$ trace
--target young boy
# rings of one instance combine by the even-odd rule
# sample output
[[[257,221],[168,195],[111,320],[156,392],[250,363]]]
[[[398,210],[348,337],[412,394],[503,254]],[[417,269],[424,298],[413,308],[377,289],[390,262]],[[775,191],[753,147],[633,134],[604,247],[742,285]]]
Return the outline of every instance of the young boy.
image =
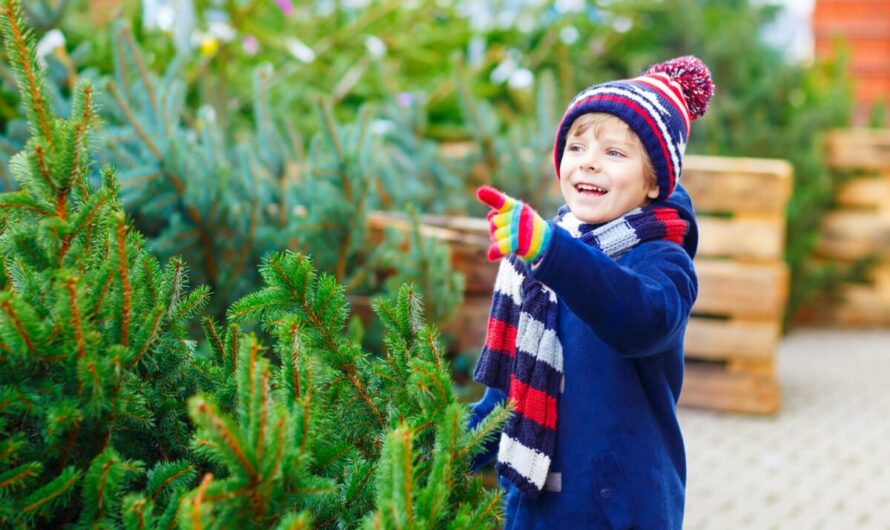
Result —
[[[698,291],[692,261],[697,245],[697,229],[689,197],[678,183],[691,121],[704,114],[714,89],[706,66],[694,57],[683,57],[653,66],[641,77],[592,86],[574,98],[557,129],[554,156],[561,191],[566,203],[553,221],[545,222],[531,207],[490,187],[479,188],[479,199],[493,209],[489,215],[492,242],[488,259],[502,259],[495,286],[487,339],[473,377],[488,386],[484,398],[473,405],[472,428],[500,402],[511,399],[515,408],[495,447],[476,460],[476,468],[497,455],[500,486],[505,487],[505,529],[681,529],[684,506],[685,453],[675,409],[683,378],[683,341],[688,316]]]

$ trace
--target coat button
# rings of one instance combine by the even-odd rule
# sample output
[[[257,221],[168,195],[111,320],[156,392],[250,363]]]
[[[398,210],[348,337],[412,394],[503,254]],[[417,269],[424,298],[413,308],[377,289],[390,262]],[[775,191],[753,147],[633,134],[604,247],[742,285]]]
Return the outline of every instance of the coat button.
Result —
[[[609,488],[603,488],[600,490],[600,494],[601,498],[608,500],[612,495],[612,490]]]

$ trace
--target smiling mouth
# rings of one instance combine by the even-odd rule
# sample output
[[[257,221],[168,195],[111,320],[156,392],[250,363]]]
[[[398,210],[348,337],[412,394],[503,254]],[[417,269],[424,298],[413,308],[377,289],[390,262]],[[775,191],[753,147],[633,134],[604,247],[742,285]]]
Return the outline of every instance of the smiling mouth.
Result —
[[[602,196],[608,193],[608,190],[597,186],[581,183],[583,184],[576,184],[574,187],[578,193],[583,195],[598,196]]]

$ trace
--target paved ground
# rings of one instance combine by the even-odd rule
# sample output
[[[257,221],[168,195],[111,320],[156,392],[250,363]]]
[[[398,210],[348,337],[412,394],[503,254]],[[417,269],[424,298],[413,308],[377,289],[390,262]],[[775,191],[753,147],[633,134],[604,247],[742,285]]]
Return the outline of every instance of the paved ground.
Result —
[[[687,501],[685,530],[821,530],[890,530],[890,331],[808,330],[793,331],[781,344],[778,359],[783,405],[779,415],[770,418],[730,415],[682,408],[680,416],[687,447],[688,471]]]

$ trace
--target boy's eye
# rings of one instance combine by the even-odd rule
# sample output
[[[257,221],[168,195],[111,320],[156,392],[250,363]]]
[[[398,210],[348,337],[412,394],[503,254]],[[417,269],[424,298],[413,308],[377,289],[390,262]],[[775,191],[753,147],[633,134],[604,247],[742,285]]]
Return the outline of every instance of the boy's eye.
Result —
[[[625,156],[623,152],[613,149],[609,149],[605,152],[610,156],[623,157]]]
[[[582,146],[581,146],[577,144],[572,144],[567,147],[568,152],[569,151],[576,152],[582,150]]]

